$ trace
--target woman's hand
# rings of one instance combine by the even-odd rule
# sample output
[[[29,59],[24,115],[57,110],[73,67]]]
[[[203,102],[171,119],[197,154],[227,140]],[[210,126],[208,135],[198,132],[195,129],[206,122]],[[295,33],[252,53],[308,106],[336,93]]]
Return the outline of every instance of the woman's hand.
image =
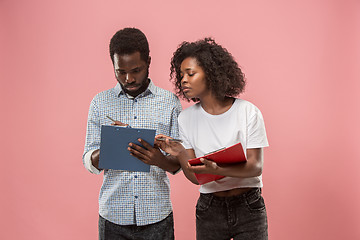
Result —
[[[194,173],[201,174],[205,173],[210,174],[216,174],[219,167],[216,162],[209,160],[208,160],[204,158],[200,158],[200,161],[204,164],[202,165],[197,165],[193,166],[188,163],[188,167],[187,167],[189,171]]]
[[[171,155],[176,157],[180,155],[185,149],[180,142],[170,141],[171,138],[165,135],[161,134],[160,134],[155,137],[155,144],[164,151]],[[164,139],[166,140],[160,140],[160,138]]]

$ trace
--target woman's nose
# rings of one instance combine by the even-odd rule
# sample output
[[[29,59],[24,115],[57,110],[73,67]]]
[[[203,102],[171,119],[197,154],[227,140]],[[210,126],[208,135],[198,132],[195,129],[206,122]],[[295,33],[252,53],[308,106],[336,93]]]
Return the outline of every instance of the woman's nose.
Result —
[[[187,77],[185,76],[183,76],[181,80],[181,84],[187,83]]]

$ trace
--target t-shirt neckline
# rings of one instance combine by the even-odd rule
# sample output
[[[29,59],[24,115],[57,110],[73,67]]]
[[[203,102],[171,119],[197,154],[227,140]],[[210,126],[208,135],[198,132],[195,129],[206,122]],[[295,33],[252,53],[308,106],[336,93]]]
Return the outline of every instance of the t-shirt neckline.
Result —
[[[199,103],[199,106],[202,113],[203,114],[208,117],[214,118],[218,118],[223,117],[229,114],[233,111],[234,108],[235,110],[235,105],[237,104],[238,100],[239,99],[235,98],[234,102],[233,102],[231,107],[226,111],[223,113],[216,115],[211,114],[205,111],[201,105],[201,103]]]

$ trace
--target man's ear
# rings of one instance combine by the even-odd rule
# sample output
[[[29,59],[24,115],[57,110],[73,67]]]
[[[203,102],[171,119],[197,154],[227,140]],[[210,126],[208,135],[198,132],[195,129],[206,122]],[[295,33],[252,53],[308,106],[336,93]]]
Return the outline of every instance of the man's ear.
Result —
[[[149,56],[148,59],[147,63],[148,65],[149,66],[150,66],[151,60],[151,56]]]

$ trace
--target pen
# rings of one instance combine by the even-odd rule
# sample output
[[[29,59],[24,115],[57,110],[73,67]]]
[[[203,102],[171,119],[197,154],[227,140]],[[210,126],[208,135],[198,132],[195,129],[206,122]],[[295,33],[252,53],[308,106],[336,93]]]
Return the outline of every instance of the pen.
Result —
[[[182,143],[183,141],[179,139],[169,139],[169,141],[177,142]],[[163,137],[159,137],[161,138],[156,138],[156,140],[163,141],[164,141],[167,139]]]
[[[128,128],[132,128],[127,124],[120,123],[124,125],[116,125],[119,126],[125,127]],[[106,117],[115,123],[117,121],[108,116],[106,116]]]
[[[117,121],[108,116],[106,116],[107,118],[114,122],[115,122]]]

